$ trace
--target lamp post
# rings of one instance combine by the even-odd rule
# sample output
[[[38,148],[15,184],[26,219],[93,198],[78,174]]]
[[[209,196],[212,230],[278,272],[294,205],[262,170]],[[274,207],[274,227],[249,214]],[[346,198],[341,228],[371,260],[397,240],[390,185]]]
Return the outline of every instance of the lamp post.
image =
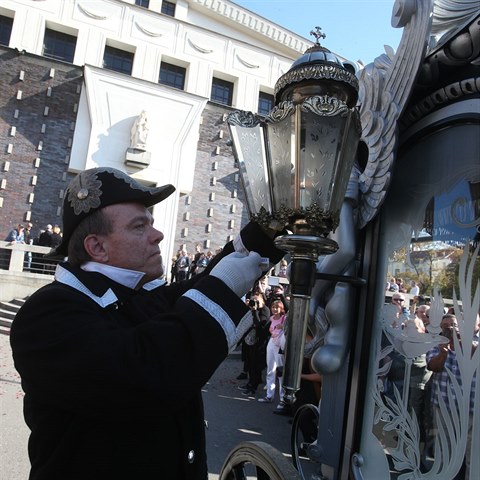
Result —
[[[282,231],[285,226],[290,233],[275,238],[276,245],[290,254],[292,262],[290,279],[291,299],[287,321],[285,359],[283,378],[284,401],[291,404],[295,401],[295,392],[299,390],[310,299],[315,277],[317,256],[335,253],[339,245],[326,236],[338,226],[340,211],[351,172],[360,135],[360,122],[356,104],[358,97],[358,81],[354,74],[333,54],[318,42],[325,37],[318,26],[312,33],[317,42],[292,64],[290,70],[279,78],[275,86],[275,105],[265,118],[243,110],[232,112],[227,120],[233,143],[234,154],[238,164],[251,220],[256,221],[267,230]]]

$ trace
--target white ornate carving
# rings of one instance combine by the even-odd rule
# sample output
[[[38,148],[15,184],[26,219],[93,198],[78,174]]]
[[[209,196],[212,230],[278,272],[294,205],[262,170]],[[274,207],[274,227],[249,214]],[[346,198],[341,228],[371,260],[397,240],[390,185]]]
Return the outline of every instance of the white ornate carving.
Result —
[[[359,180],[361,195],[359,209],[359,223],[362,228],[375,216],[384,199],[389,183],[395,155],[397,140],[397,122],[405,107],[421,63],[425,57],[427,40],[430,34],[431,22],[432,0],[417,2],[410,0],[397,0],[394,7],[394,23],[398,26],[406,25],[396,55],[391,48],[386,47],[386,53],[378,57],[361,71],[359,98],[362,129],[361,140],[365,142],[369,149],[368,163]]]
[[[190,39],[188,39],[189,44],[196,50],[204,54],[212,53],[214,51],[213,49],[209,49],[203,48],[196,44]]]
[[[367,166],[360,176],[360,189],[362,193],[359,208],[359,224],[362,228],[375,216],[384,200],[389,184],[395,156],[397,139],[397,122],[405,108],[413,85],[416,80],[419,68],[427,53],[438,46],[437,39],[449,39],[471,19],[479,13],[478,0],[424,0],[415,2],[414,0],[396,0],[393,10],[392,24],[397,27],[405,27],[396,55],[391,47],[385,46],[386,53],[378,57],[361,71],[359,98],[362,128],[362,139],[368,147],[369,153]]]
[[[91,18],[93,18],[97,20],[105,20],[109,17],[107,15],[103,15],[98,13],[95,13],[88,9],[84,6],[81,4],[79,3],[77,4],[82,13]]]
[[[240,62],[248,68],[255,69],[261,67],[258,65],[252,64],[243,59],[237,54],[237,57]]]
[[[479,15],[479,4],[478,0],[434,0],[432,31],[432,36],[436,37],[440,37],[443,33],[448,32],[448,38],[451,37],[452,30],[456,31],[460,25],[462,28],[471,19]]]
[[[157,31],[154,31],[146,27],[141,25],[136,19],[135,22],[134,22],[138,29],[143,33],[151,37],[161,37],[162,35],[163,34]]]
[[[134,122],[131,128],[131,142],[130,147],[137,150],[146,151],[148,135],[149,133],[148,118],[147,114],[144,109],[137,117]]]

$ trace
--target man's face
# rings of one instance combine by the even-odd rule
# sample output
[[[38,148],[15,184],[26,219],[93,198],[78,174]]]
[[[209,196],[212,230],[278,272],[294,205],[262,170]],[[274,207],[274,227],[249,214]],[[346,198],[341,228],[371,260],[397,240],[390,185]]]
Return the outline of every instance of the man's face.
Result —
[[[117,267],[143,272],[145,276],[140,284],[146,283],[163,275],[163,263],[160,251],[159,244],[164,237],[163,233],[153,228],[153,217],[143,205],[135,203],[123,203],[105,207],[104,212],[112,221],[113,232],[107,235],[97,235],[103,243],[106,255],[104,263]]]
[[[396,306],[398,307],[396,308],[402,309],[405,305],[405,298],[403,295],[399,294],[395,294],[393,295],[392,296],[392,304]]]
[[[264,278],[263,278],[259,280],[258,285],[258,290],[263,293],[266,291],[267,285],[267,280]]]
[[[458,336],[459,331],[458,330],[457,322],[455,318],[451,316],[447,316],[442,318],[440,325],[442,331],[442,335],[449,339],[452,343],[454,333]]]
[[[425,324],[423,325],[427,325],[430,323],[429,318],[429,307],[423,305],[417,308],[417,317]]]

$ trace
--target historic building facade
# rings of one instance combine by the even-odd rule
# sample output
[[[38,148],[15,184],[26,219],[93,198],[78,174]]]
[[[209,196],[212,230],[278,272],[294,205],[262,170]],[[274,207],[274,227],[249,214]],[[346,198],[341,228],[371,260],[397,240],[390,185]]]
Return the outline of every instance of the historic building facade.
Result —
[[[242,191],[232,153],[225,118],[234,108],[266,113],[273,104],[273,86],[294,60],[310,46],[309,41],[228,1],[180,0],[175,2],[120,0],[75,0],[57,1],[5,0],[0,7],[0,207],[2,239],[16,223],[32,221],[35,234],[48,223],[61,223],[61,207],[68,182],[78,171],[97,166],[108,166],[121,169],[147,184],[175,184],[177,194],[153,209],[156,225],[166,233],[163,248],[166,259],[184,245],[192,253],[197,242],[206,250],[215,250],[235,235],[247,218],[242,198]],[[145,119],[144,143],[136,143],[133,126],[142,113]]]

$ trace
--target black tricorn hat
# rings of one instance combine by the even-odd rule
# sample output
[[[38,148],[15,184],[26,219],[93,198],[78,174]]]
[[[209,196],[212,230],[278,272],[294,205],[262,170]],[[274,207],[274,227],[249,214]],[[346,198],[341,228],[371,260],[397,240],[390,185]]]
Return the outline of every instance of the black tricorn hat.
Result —
[[[67,256],[69,241],[74,230],[84,218],[96,211],[110,205],[128,202],[140,203],[146,207],[151,206],[164,200],[175,191],[175,187],[170,184],[158,187],[147,187],[141,184],[122,171],[112,168],[100,167],[86,170],[78,174],[70,183],[65,194],[63,208],[63,236],[61,244],[47,256]]]

